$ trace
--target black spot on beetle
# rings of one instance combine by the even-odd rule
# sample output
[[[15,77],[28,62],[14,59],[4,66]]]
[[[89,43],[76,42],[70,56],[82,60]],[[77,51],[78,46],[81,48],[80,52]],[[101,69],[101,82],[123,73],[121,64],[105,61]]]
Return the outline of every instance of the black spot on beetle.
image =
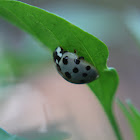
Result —
[[[83,77],[87,77],[87,73],[83,73]]]
[[[65,56],[63,59],[63,64],[66,65],[68,64],[68,56]]]
[[[69,72],[65,72],[65,76],[69,79],[71,79],[71,76]]]
[[[91,68],[92,67],[88,66],[87,65],[86,70],[90,70]]]
[[[74,73],[78,73],[79,72],[78,68],[75,67],[73,70]]]
[[[76,64],[80,64],[80,60],[78,59],[74,59],[74,61]]]

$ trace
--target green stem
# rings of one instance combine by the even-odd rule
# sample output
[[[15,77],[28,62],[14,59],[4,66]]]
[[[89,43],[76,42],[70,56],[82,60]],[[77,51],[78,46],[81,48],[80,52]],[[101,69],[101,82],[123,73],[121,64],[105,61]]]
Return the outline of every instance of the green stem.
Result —
[[[109,112],[108,110],[107,112],[106,112],[108,116],[110,122],[112,126],[112,128],[113,128],[117,138],[119,139],[117,140],[123,140],[119,127],[117,123],[114,115],[112,111],[112,107]]]

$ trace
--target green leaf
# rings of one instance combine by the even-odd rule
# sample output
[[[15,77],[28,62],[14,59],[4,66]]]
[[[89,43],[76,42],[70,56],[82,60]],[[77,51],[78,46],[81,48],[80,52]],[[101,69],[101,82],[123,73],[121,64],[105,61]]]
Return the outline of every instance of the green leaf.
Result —
[[[103,105],[105,112],[106,112],[111,123],[114,128],[115,131],[118,137],[118,139],[121,139],[119,132],[118,127],[115,120],[112,110],[112,105],[116,89],[117,89],[119,78],[118,80],[118,76],[116,70],[112,68],[110,68],[104,71],[104,72],[100,74],[100,78],[93,82],[89,84],[89,86],[94,92],[97,97],[102,105]]]
[[[18,136],[12,135],[8,133],[4,130],[1,128],[0,129],[0,140],[25,140],[25,139],[17,137]]]
[[[90,89],[94,92],[97,97],[102,105],[112,125],[119,140],[121,139],[121,137],[112,112],[112,103],[114,95],[118,85],[118,77],[117,73],[114,68],[109,69],[107,66],[108,52],[106,45],[95,37],[91,35],[63,19],[53,14],[46,11],[30,5],[18,1],[10,0],[6,0],[8,1],[1,0],[0,3],[0,15],[17,26],[21,28],[27,32],[32,35],[53,51],[56,47],[61,46],[66,50],[72,52],[76,50],[78,55],[80,56],[84,56],[85,60],[94,65],[97,69],[99,74],[99,79],[89,84]]]
[[[127,104],[127,108],[118,98],[117,102],[123,112],[126,117],[127,118],[132,130],[134,135],[134,139],[136,140],[140,140],[140,113],[135,107],[128,99]]]

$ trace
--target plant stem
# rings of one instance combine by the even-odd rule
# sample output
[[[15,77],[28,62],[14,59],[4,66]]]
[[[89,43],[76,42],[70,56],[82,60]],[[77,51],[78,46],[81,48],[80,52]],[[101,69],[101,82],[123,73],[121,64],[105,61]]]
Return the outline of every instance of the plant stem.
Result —
[[[112,111],[112,107],[109,112],[108,110],[107,112],[106,112],[108,116],[110,122],[112,126],[112,128],[113,128],[117,138],[119,139],[117,140],[123,140],[119,127],[117,123],[114,115]]]

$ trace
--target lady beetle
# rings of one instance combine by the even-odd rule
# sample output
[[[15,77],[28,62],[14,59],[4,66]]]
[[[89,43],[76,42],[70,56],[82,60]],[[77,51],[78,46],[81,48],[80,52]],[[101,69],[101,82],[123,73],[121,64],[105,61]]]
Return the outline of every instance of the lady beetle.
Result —
[[[98,76],[99,76],[97,71],[96,68],[84,60],[84,57],[78,57],[78,55],[77,55],[75,50],[74,53],[68,52],[69,51],[64,51],[63,48],[59,47],[57,47],[53,53],[54,62],[56,63],[56,67],[58,71],[59,74],[66,80],[72,83],[79,84],[89,83],[90,82],[96,80]]]

